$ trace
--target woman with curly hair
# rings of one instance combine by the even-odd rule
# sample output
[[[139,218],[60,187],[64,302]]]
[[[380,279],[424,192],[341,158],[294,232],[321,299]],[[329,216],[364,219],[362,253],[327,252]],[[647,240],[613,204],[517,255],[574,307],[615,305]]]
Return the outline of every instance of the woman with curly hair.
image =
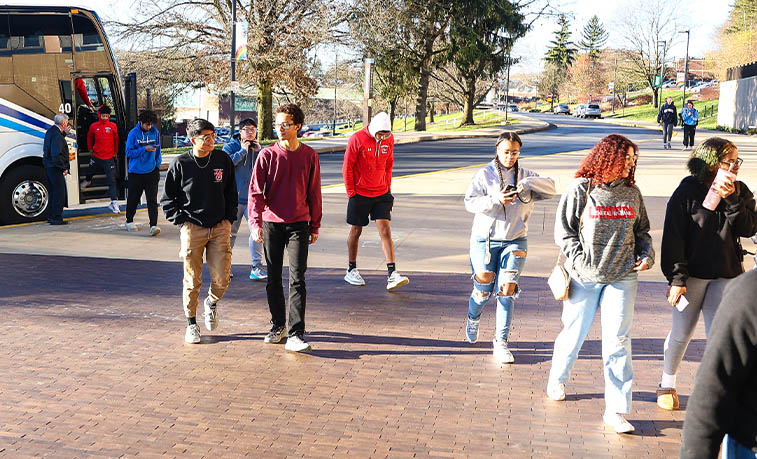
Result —
[[[466,192],[465,206],[468,211],[475,214],[470,237],[470,260],[473,273],[474,288],[469,299],[466,327],[466,338],[469,343],[475,343],[479,335],[479,323],[482,310],[496,289],[496,321],[493,345],[493,356],[499,363],[514,363],[514,358],[507,345],[515,301],[519,293],[518,279],[526,261],[528,221],[536,200],[548,199],[555,195],[554,179],[540,176],[531,170],[519,167],[518,159],[522,143],[520,137],[512,132],[503,132],[495,143],[495,158],[475,174]]]
[[[548,398],[559,401],[565,399],[565,386],[580,349],[591,327],[597,309],[601,309],[602,347],[605,387],[605,406],[604,421],[618,433],[630,433],[635,429],[624,417],[631,409],[633,373],[631,355],[631,330],[637,286],[637,272],[649,269],[654,261],[654,252],[649,232],[650,226],[641,192],[634,183],[634,174],[639,147],[624,136],[613,134],[602,139],[582,161],[575,175],[576,179],[568,186],[559,203],[555,223],[555,240],[566,258],[565,267],[570,275],[569,297],[563,303],[562,321],[563,327],[555,342],[547,389]]]
[[[736,174],[742,162],[735,144],[723,138],[713,137],[707,139],[696,147],[687,163],[690,174],[682,180],[667,204],[661,248],[661,268],[669,283],[667,300],[670,305],[680,307],[672,309],[672,328],[664,342],[664,368],[657,394],[657,406],[667,410],[679,409],[678,395],[675,388],[677,371],[691,338],[701,312],[704,317],[705,331],[708,336],[711,323],[723,295],[723,290],[728,282],[743,272],[742,264],[743,256],[739,238],[751,236],[757,232],[757,216],[753,194],[743,182],[729,179],[716,179],[718,169],[726,169]],[[710,186],[722,199],[713,212],[702,206]],[[683,297],[688,302],[688,306],[678,305]]]

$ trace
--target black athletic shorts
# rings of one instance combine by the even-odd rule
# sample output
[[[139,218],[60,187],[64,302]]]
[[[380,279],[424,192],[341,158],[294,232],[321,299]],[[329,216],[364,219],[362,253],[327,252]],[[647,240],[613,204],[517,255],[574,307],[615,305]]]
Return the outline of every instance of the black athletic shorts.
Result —
[[[367,226],[369,223],[369,215],[371,220],[384,219],[391,220],[391,212],[393,205],[394,198],[390,191],[385,194],[375,197],[366,197],[357,194],[349,198],[347,210],[347,223],[356,226]]]

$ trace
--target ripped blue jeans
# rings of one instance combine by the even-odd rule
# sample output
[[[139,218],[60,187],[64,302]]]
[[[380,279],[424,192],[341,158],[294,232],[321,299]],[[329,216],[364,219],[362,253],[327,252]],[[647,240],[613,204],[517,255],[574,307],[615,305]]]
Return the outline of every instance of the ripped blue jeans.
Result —
[[[482,309],[494,292],[494,285],[498,286],[496,294],[497,301],[495,335],[496,339],[507,341],[509,335],[515,301],[520,291],[517,284],[525,263],[527,251],[527,239],[523,237],[510,241],[490,240],[488,246],[486,238],[472,237],[470,241],[470,260],[473,276],[474,287],[469,300],[468,317],[475,320],[480,318]],[[475,276],[481,277],[486,272],[496,275],[490,283],[479,283]],[[508,283],[516,283],[515,290],[509,295],[505,295]]]

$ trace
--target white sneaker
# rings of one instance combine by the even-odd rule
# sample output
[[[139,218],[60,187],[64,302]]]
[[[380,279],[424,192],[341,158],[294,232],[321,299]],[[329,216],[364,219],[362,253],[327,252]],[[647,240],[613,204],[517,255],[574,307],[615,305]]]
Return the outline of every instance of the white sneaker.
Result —
[[[497,339],[493,339],[493,356],[499,363],[503,363],[510,364],[514,363],[514,357],[509,350],[507,345],[507,341]]]
[[[89,180],[85,180],[87,179],[83,180],[82,180],[80,184],[80,188],[86,188],[90,186],[92,182]]]
[[[409,279],[407,277],[400,275],[397,271],[393,271],[391,275],[387,278],[387,285],[386,289],[391,291],[406,285],[409,283]]]
[[[250,273],[249,277],[251,280],[260,281],[267,280],[267,273],[265,269],[262,265],[259,264],[252,267]]]
[[[119,214],[121,213],[120,208],[116,202],[112,201],[109,205],[108,208],[115,214]]]
[[[352,285],[361,286],[365,286],[365,281],[361,276],[357,268],[347,271],[343,279],[348,283]]]
[[[289,351],[305,353],[306,352],[310,352],[312,349],[310,345],[305,341],[301,335],[295,335],[288,337],[285,345],[285,349]]]
[[[210,331],[214,330],[218,327],[219,319],[217,308],[216,304],[211,302],[210,298],[208,296],[204,302],[205,313],[204,316],[206,329]]]
[[[185,342],[192,344],[197,344],[201,342],[201,338],[199,326],[197,324],[187,325],[185,336]]]
[[[477,342],[479,334],[479,327],[480,319],[474,320],[467,316],[466,324],[466,328],[465,332],[467,341],[472,344]]]
[[[127,222],[125,225],[125,229],[130,232],[133,232],[138,231],[138,227],[132,222]]]
[[[149,232],[151,237],[152,236],[156,236],[160,234],[161,230],[158,226],[151,226]]]
[[[564,401],[566,396],[565,391],[565,383],[560,383],[556,384],[548,383],[546,392],[548,397],[549,398],[554,401]]]
[[[264,342],[267,343],[277,344],[286,338],[286,328],[282,326],[278,327],[274,326],[264,338]]]
[[[605,413],[603,417],[604,422],[608,425],[613,428],[616,433],[631,433],[636,429],[627,421],[622,414],[616,413]]]

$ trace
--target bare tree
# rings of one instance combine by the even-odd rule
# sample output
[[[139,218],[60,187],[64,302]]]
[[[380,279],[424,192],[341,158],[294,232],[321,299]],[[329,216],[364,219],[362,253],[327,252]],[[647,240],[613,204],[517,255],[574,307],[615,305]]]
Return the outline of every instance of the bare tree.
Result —
[[[631,70],[640,78],[646,81],[648,86],[653,90],[655,107],[657,105],[657,96],[659,88],[653,86],[654,76],[660,72],[663,58],[677,36],[677,25],[680,17],[679,4],[665,0],[639,0],[636,4],[626,6],[616,22],[616,29],[631,52],[628,56]]]
[[[249,24],[248,59],[237,63],[237,81],[256,84],[261,138],[272,138],[272,95],[275,90],[292,95],[295,101],[308,97],[315,93],[318,84],[309,74],[314,61],[308,57],[307,51],[330,38],[335,25],[344,19],[346,0],[289,0],[285,1],[255,0],[246,1],[234,0],[237,4],[237,21],[245,21]],[[109,22],[115,28],[117,37],[149,51],[157,63],[156,70],[179,84],[205,86],[221,91],[230,86],[230,46],[232,33],[231,0],[135,0],[129,9],[137,15],[128,20]]]

